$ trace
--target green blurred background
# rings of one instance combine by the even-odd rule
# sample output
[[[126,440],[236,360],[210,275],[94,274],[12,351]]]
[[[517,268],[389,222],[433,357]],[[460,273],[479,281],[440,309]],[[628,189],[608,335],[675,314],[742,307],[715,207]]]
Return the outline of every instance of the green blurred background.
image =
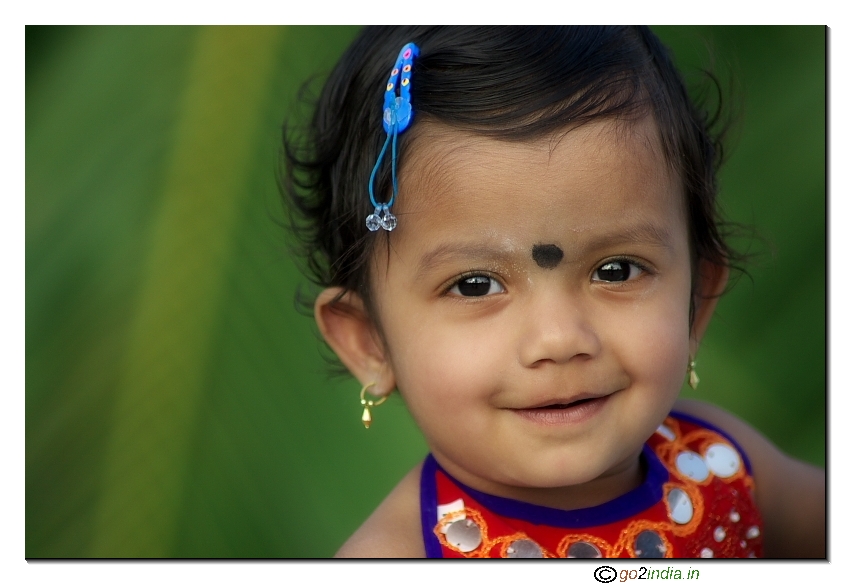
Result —
[[[296,313],[293,296],[302,278],[288,253],[275,177],[282,121],[292,112],[297,90],[310,75],[325,75],[358,29],[317,27],[26,27],[26,557],[329,557],[427,449],[397,396],[376,411],[374,426],[367,433],[359,421],[358,386],[352,379],[330,380],[312,320]],[[731,218],[754,226],[766,241],[752,246],[763,255],[721,302],[699,357],[700,389],[686,395],[713,401],[742,416],[791,454],[823,466],[825,453],[825,29],[820,27],[658,27],[690,80],[712,60],[723,78],[733,77],[744,107],[729,162],[722,174],[722,198]]]

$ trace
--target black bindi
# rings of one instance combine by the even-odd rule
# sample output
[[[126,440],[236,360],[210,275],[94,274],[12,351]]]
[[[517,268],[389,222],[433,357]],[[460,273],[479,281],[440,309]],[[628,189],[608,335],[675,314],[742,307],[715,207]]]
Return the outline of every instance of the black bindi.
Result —
[[[564,253],[561,248],[553,244],[535,244],[532,249],[532,258],[539,266],[545,269],[553,269],[562,261]]]

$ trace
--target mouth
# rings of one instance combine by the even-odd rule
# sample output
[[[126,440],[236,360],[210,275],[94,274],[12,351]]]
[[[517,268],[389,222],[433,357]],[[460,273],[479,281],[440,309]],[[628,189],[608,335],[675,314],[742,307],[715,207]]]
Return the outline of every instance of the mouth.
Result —
[[[578,399],[568,402],[563,402],[565,403],[558,402],[545,405],[541,405],[534,407],[529,408],[531,409],[565,409],[576,406],[579,406],[586,403],[602,397],[587,397],[585,398]]]
[[[597,396],[591,396],[580,395],[568,401],[551,400],[527,408],[511,409],[511,411],[528,420],[542,425],[554,425],[575,424],[586,420],[598,413],[608,401],[611,395]]]

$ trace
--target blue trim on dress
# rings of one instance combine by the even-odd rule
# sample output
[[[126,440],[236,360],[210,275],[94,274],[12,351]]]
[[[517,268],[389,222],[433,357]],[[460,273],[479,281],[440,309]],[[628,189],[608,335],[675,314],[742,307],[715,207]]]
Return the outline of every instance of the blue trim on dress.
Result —
[[[421,507],[426,550],[427,556],[431,556],[429,535],[439,547],[439,542],[433,532],[426,529],[426,524],[436,525],[436,480],[435,473],[438,468],[463,491],[484,507],[504,517],[522,520],[534,524],[565,528],[585,528],[603,525],[630,518],[652,507],[663,498],[663,485],[669,480],[669,473],[650,446],[644,444],[641,458],[647,463],[647,472],[643,483],[635,489],[612,500],[593,507],[570,510],[557,509],[483,493],[458,482],[435,461],[430,453],[423,466]],[[426,484],[435,489],[426,496],[425,489]],[[441,549],[436,556],[443,556]]]
[[[437,463],[429,452],[422,467],[420,481],[420,508],[421,522],[426,558],[443,558],[442,546],[433,530],[438,521],[437,510],[436,475]]]
[[[727,439],[736,449],[739,454],[743,459],[746,470],[749,475],[753,474],[750,462],[744,450],[739,443],[724,430],[700,418],[695,417],[689,414],[676,411],[671,411],[669,416],[680,419],[705,428],[715,432]]]

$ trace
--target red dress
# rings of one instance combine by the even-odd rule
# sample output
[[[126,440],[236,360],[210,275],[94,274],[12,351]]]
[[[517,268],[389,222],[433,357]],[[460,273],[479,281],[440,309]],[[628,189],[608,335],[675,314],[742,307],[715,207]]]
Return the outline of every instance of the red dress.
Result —
[[[482,493],[457,482],[429,455],[423,467],[421,481],[421,513],[426,554],[431,558],[591,558],[612,557],[637,558],[762,557],[762,521],[753,499],[754,486],[749,462],[740,447],[725,433],[701,420],[681,413],[672,413],[645,444],[642,457],[646,468],[646,478],[641,486],[615,499],[595,507],[567,511],[545,507]]]

